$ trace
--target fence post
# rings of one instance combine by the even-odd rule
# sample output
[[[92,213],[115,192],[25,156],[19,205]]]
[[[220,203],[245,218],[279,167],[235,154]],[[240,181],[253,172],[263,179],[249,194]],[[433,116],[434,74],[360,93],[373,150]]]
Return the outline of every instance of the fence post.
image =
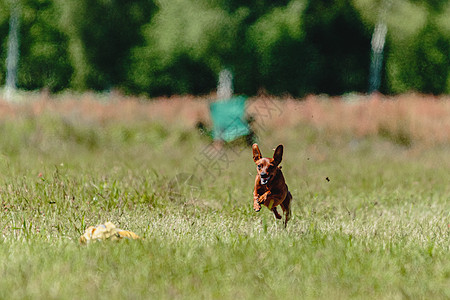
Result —
[[[386,37],[387,33],[386,16],[393,0],[386,0],[382,2],[378,19],[377,23],[375,26],[371,41],[371,60],[369,80],[369,93],[377,92],[381,84],[381,74],[383,62],[383,54]]]
[[[11,101],[17,87],[17,78],[19,55],[19,39],[20,17],[20,10],[21,12],[19,1],[13,0],[11,3],[11,12],[9,24],[9,29],[7,49],[6,68],[6,77],[5,92],[4,96],[7,101]]]
[[[219,76],[217,90],[217,98],[220,99],[228,99],[232,97],[233,93],[233,76],[232,72],[228,69],[225,68],[220,71]]]

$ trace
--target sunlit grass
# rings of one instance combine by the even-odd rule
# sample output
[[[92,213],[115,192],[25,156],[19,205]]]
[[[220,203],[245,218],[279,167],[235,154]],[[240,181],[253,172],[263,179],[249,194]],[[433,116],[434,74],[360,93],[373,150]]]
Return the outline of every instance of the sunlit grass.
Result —
[[[262,154],[268,156],[279,142],[285,144],[283,171],[294,198],[292,219],[285,230],[267,209],[253,213],[251,196],[255,172],[250,150],[242,144],[224,148],[229,160],[221,163],[221,169],[210,173],[198,164],[206,159],[201,153],[210,142],[186,123],[151,119],[120,117],[116,107],[109,107],[109,117],[83,119],[50,102],[51,109],[42,112],[9,117],[0,122],[2,141],[0,145],[0,230],[0,299],[128,298],[133,299],[300,298],[445,299],[450,297],[450,225],[449,198],[450,160],[447,144],[429,142],[412,135],[413,144],[405,145],[377,134],[359,136],[346,129],[338,130],[303,122],[278,127],[274,119],[258,132]],[[144,240],[93,244],[86,247],[78,245],[78,239],[86,227],[112,220],[120,228],[135,231]],[[105,111],[97,111],[96,116],[106,116]]]

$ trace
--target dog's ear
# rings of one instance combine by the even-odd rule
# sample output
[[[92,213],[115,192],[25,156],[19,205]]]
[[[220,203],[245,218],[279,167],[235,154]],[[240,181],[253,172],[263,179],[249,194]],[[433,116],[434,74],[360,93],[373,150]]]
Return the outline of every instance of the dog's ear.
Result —
[[[255,163],[260,159],[262,158],[262,157],[261,153],[257,144],[256,143],[252,145],[253,155],[253,159]]]
[[[273,157],[274,161],[273,162],[276,166],[280,164],[282,160],[283,152],[283,145],[278,145],[276,149],[275,150]]]

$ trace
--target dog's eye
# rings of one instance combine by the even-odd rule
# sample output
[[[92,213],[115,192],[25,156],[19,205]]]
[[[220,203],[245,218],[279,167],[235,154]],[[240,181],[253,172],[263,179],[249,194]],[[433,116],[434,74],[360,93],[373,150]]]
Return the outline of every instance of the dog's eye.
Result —
[[[256,166],[258,167],[256,168],[261,169],[262,165],[260,164]]]

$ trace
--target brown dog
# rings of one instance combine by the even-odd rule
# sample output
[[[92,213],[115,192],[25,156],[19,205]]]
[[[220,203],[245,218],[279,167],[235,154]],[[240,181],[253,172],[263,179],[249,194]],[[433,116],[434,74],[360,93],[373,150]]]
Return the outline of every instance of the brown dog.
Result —
[[[290,208],[292,196],[288,189],[280,165],[283,153],[283,145],[279,145],[275,150],[273,158],[263,158],[257,144],[253,144],[252,148],[253,152],[253,159],[257,167],[257,175],[255,181],[254,194],[254,211],[259,212],[262,204],[268,207],[274,214],[276,219],[281,219],[282,217],[278,212],[276,207],[280,205],[285,216],[284,226],[286,226],[291,216],[291,210]]]

